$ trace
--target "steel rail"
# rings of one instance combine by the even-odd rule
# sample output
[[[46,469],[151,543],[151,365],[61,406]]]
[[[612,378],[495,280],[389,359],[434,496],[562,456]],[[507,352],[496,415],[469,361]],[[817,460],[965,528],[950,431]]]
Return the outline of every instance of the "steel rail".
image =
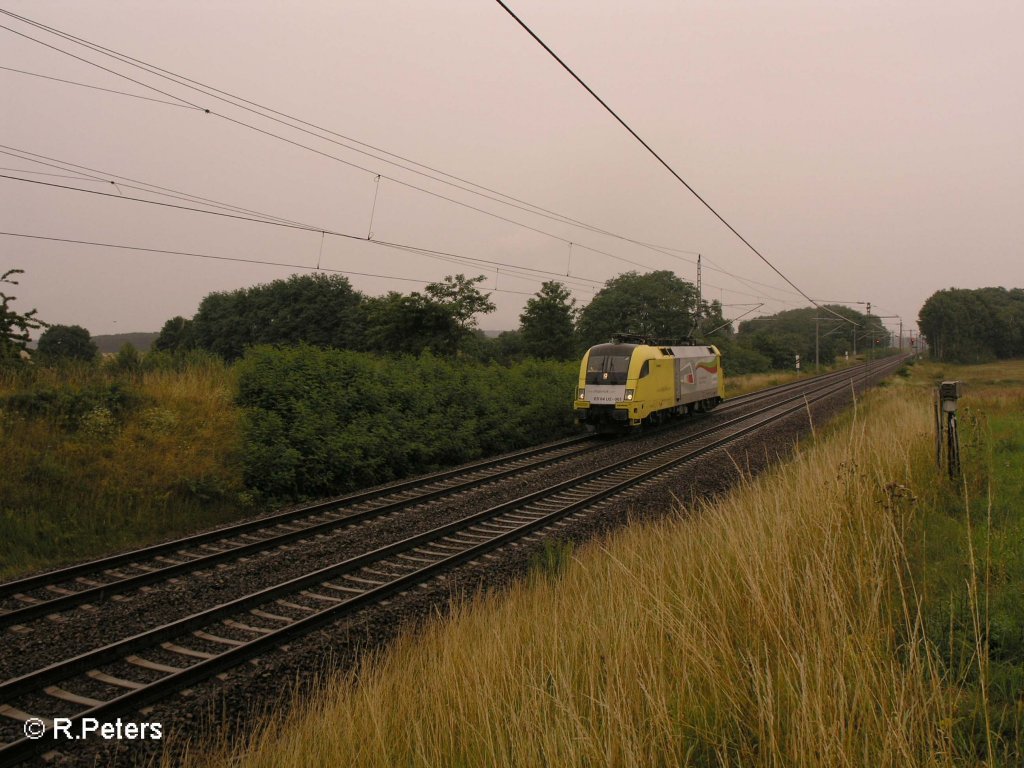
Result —
[[[202,554],[176,564],[147,569],[141,573],[64,594],[5,611],[0,610],[0,628],[15,625],[167,579],[260,552],[388,515],[394,512],[581,455],[605,447],[606,444],[597,444],[575,451],[560,452],[564,448],[591,441],[591,435],[571,439],[543,449],[533,449],[532,454],[544,456],[525,465],[515,463],[531,457],[519,455],[482,463],[489,466],[475,465],[432,475],[385,489],[378,489],[282,514],[294,523],[296,517],[309,518],[397,495],[413,493],[365,510],[315,523],[208,554]],[[257,526],[266,518],[230,527],[231,535],[223,536],[225,529],[189,538],[189,546],[196,546],[195,539],[222,542],[252,531],[267,531],[281,525],[281,521]],[[104,559],[103,563],[113,560],[136,567],[163,552],[179,553],[185,546],[159,545]],[[67,583],[66,570],[79,571],[81,565],[60,571],[61,580],[45,580],[46,574],[12,583],[20,588],[16,592],[25,591],[24,582],[32,580],[35,589]],[[512,464],[508,468],[431,490],[415,491],[462,475],[469,475],[490,469],[501,464]],[[147,558],[133,562],[124,558],[142,552],[147,553]],[[96,570],[86,570],[88,574],[96,575]]]
[[[7,582],[0,583],[0,599],[17,592],[70,580],[78,576],[89,574],[201,544],[233,536],[301,518],[335,510],[340,506],[351,505],[410,490],[422,485],[485,469],[503,463],[529,457],[538,453],[585,441],[591,436],[576,436],[544,446],[533,448],[414,478],[378,488],[362,491],[288,511],[145,547]]]
[[[124,643],[132,650],[137,649],[136,641],[154,632],[154,643],[181,634],[197,626],[196,622],[205,623],[228,613],[236,613],[255,604],[261,603],[377,561],[380,557],[399,552],[523,505],[575,487],[584,482],[603,477],[612,472],[670,451],[684,444],[701,439],[756,416],[758,411],[683,436],[675,442],[654,448],[530,494],[470,515],[349,559],[341,563],[328,566],[195,614],[93,651],[66,662],[59,662],[43,670],[0,683],[0,699],[26,692],[30,675],[43,674],[36,682],[52,682],[60,677],[47,676],[70,668],[80,671],[88,666],[105,663],[118,657],[104,653],[109,649],[113,649]],[[768,406],[764,410],[772,410],[804,397],[802,393]]]
[[[769,424],[801,410],[807,404],[840,393],[849,382],[845,379],[822,387],[807,381],[808,392],[708,429],[667,446],[663,446],[490,509],[277,586],[97,650],[0,684],[2,701],[37,689],[43,685],[122,658],[127,653],[160,643],[165,638],[178,636],[196,626],[207,626],[221,616],[239,613],[251,604],[257,604],[338,575],[344,570],[350,572],[415,548],[426,542],[443,539],[451,533],[471,529],[477,524],[573,489],[577,497],[537,518],[491,536],[487,540],[387,582],[303,619],[292,620],[288,625],[167,676],[143,688],[127,693],[72,716],[73,723],[88,717],[97,718],[143,706],[174,691],[230,667],[293,636],[357,610],[370,603],[408,587],[549,525],[572,513],[595,504]],[[605,477],[612,472],[633,467],[667,453],[671,455],[630,473],[629,477],[579,498],[580,486]],[[39,741],[21,739],[0,749],[0,765],[12,765],[41,749]],[[671,456],[684,443],[713,436],[731,427],[735,429],[704,444]],[[891,366],[883,364],[871,376],[882,374]],[[796,398],[804,402],[789,405]]]
[[[146,569],[141,573],[70,591],[48,599],[34,598],[25,606],[0,611],[0,629],[66,610],[124,592],[311,537],[387,515],[404,508],[436,499],[602,448],[604,444],[569,453],[560,453],[561,449],[589,441],[591,436],[573,438],[378,488],[160,544],[0,584],[0,598],[15,596],[32,589],[53,588],[87,575],[109,579],[103,571],[126,565]],[[445,482],[545,454],[553,454],[542,460],[473,478],[457,484],[409,496],[363,511],[271,535],[257,541],[237,545],[228,540],[254,532],[267,532],[274,528],[400,494],[406,494],[439,482]],[[769,399],[795,386],[806,386],[805,380],[747,394],[729,401],[719,412],[760,399]],[[179,563],[155,568],[141,565],[169,552],[190,558]],[[208,554],[181,553],[191,547],[210,546],[211,542],[226,543],[228,548]],[[843,371],[818,377],[816,381],[825,381]]]
[[[863,375],[863,371],[873,365],[878,365],[894,358],[880,358],[879,360],[855,364],[839,370],[816,374],[811,374],[805,377],[769,388],[746,393],[728,398],[718,410],[722,410],[739,405],[746,405],[748,401],[752,399],[756,402],[761,396],[766,396],[770,393],[780,393],[805,386],[812,381],[825,381],[840,378],[852,378],[855,371]]]

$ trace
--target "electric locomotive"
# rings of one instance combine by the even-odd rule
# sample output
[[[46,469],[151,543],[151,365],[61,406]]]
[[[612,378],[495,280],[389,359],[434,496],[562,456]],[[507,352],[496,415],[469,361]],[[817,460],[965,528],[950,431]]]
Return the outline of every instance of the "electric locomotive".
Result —
[[[647,423],[658,423],[672,416],[710,410],[724,399],[724,381],[719,350],[713,346],[673,346],[635,337],[620,337],[610,343],[591,346],[582,359],[574,408],[578,422],[601,432],[621,431]]]

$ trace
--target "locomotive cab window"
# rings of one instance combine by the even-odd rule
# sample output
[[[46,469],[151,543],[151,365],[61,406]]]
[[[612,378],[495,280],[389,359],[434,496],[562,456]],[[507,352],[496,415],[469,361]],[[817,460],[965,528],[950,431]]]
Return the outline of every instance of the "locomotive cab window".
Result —
[[[586,384],[626,384],[630,356],[605,355],[591,355],[588,362]]]
[[[643,362],[643,364],[640,370],[638,378],[643,378],[650,374],[650,361],[648,360]]]

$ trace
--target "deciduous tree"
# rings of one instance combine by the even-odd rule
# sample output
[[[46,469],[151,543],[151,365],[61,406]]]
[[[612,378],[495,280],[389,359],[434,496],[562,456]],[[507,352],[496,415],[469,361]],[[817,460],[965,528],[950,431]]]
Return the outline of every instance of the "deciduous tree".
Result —
[[[1024,290],[998,287],[968,290],[953,288],[936,292],[928,298],[919,313],[919,326],[929,345],[932,355],[942,360],[961,362],[981,362],[1024,355]]]
[[[193,321],[177,315],[165,322],[158,336],[154,341],[152,347],[154,351],[181,352],[195,348],[195,342],[193,328]]]
[[[96,359],[99,351],[88,330],[78,325],[52,325],[43,332],[39,339],[37,347],[38,356],[41,360],[54,362],[65,361],[75,361],[90,362]]]
[[[814,364],[817,338],[817,354],[821,364],[831,364],[837,356],[853,349],[853,331],[857,328],[858,337],[888,335],[879,320],[843,306],[826,305],[826,309],[807,307],[784,311],[747,320],[740,323],[736,340],[739,345],[768,357],[774,369],[792,369],[795,364],[795,355],[800,354],[804,369]],[[836,314],[851,321],[847,324]]]
[[[264,343],[288,345],[307,343],[323,347],[356,348],[362,345],[363,329],[361,307],[363,296],[352,288],[344,276],[317,274],[293,275],[289,278],[230,292],[213,293],[204,298],[193,321],[192,330],[196,346],[216,353],[229,360],[240,358],[246,346]]]
[[[699,307],[705,316],[712,315],[712,307],[705,303],[700,307],[696,287],[678,277],[671,271],[663,270],[641,275],[635,272],[628,272],[609,280],[588,305],[581,310],[578,325],[579,336],[585,347],[608,341],[615,333],[631,333],[680,341],[691,336],[696,327],[695,318]]]
[[[543,282],[540,291],[527,301],[524,311],[520,316],[520,331],[524,350],[528,356],[550,360],[567,360],[576,357],[575,316],[575,302],[566,286],[556,281]]]
[[[442,355],[453,355],[457,351],[460,340],[464,334],[449,308],[419,293],[404,295],[395,291],[384,296],[367,299],[364,305],[366,331],[364,340],[367,350],[385,354],[419,354],[427,350]]]
[[[486,280],[483,275],[473,278],[467,278],[462,273],[454,276],[446,276],[442,282],[428,284],[425,289],[426,296],[447,309],[461,330],[470,331],[476,327],[476,315],[489,313],[495,311],[495,306],[490,300],[490,294],[484,294],[476,286]]]
[[[14,310],[11,305],[16,298],[0,289],[0,363],[7,361],[18,361],[30,338],[30,331],[45,327],[46,324],[36,318],[37,309],[33,309],[24,313],[20,313]],[[12,275],[23,274],[24,270],[16,269],[11,269],[0,275],[0,284],[18,285],[17,281],[12,279]]]

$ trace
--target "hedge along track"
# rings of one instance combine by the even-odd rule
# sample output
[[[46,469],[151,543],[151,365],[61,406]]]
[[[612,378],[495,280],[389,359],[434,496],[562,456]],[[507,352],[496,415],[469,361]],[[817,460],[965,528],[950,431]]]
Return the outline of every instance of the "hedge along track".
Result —
[[[70,746],[53,738],[53,717],[69,717],[74,734],[87,717],[106,723],[115,715],[136,710],[281,645],[288,640],[428,582],[444,572],[539,531],[675,469],[686,462],[808,407],[811,403],[846,391],[851,379],[809,382],[804,393],[614,464],[364,554],[38,670],[0,684],[0,713],[11,724],[2,731],[8,735],[19,730],[14,725],[35,716],[42,719],[48,730],[37,740],[22,738],[0,747],[0,766],[13,765],[41,751]],[[892,371],[902,360],[889,360],[872,370],[872,377]]]
[[[605,447],[608,443],[581,436],[362,492],[156,545],[0,584],[0,631],[85,604],[98,602],[119,594],[337,530],[389,515],[398,511],[576,457]],[[807,386],[807,380],[733,398],[720,408],[719,412],[780,396],[796,387]],[[814,378],[821,382],[849,374],[851,369]]]

